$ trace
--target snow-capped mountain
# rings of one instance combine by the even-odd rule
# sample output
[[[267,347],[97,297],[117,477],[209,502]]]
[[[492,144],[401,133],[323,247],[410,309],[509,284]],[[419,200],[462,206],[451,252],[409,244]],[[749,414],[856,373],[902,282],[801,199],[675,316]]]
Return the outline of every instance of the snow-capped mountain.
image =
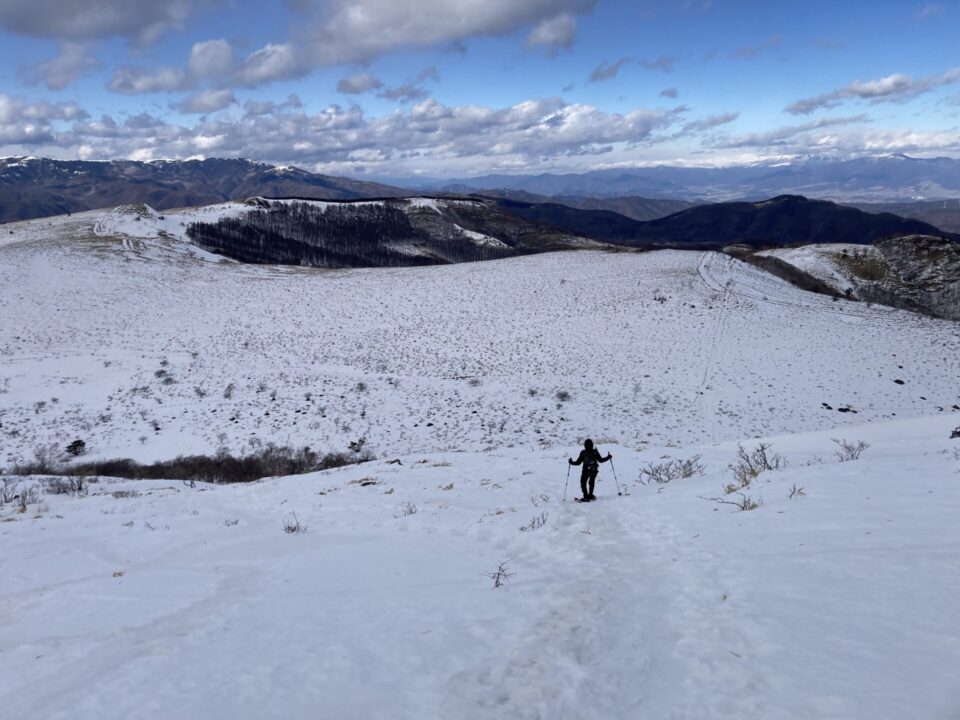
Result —
[[[0,159],[0,223],[142,202],[158,210],[204,205],[260,195],[325,199],[343,199],[369,197],[389,197],[408,193],[390,186],[310,173],[296,167],[271,165],[242,159],[166,160],[145,162],[129,161],[94,162],[90,161],[65,161],[40,158],[9,157]]]

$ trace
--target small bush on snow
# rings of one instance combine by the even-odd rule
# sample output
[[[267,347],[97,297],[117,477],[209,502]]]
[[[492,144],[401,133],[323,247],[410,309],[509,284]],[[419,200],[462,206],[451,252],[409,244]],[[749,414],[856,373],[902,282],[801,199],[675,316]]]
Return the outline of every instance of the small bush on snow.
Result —
[[[738,458],[736,463],[729,466],[734,476],[734,482],[724,487],[727,495],[749,487],[752,481],[764,471],[781,469],[786,466],[786,461],[778,454],[772,454],[768,453],[772,445],[763,443],[759,443],[757,447],[750,451],[745,450],[742,445],[738,445]]]
[[[705,470],[704,466],[700,461],[700,454],[686,459],[672,459],[659,463],[650,462],[640,470],[640,483],[645,485],[652,482],[662,485],[677,479],[688,478],[698,474],[702,475]]]
[[[845,462],[858,460],[863,451],[869,448],[869,444],[861,440],[855,442],[844,439],[831,439],[839,448],[835,451],[835,455],[840,462]]]

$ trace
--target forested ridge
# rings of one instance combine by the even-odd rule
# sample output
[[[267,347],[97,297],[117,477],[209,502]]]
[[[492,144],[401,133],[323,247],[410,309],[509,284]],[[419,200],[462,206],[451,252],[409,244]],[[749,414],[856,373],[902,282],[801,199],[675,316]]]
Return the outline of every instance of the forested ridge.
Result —
[[[502,241],[483,242],[471,237],[454,223],[447,222],[434,211],[422,212],[387,202],[326,204],[295,202],[270,202],[268,207],[253,210],[241,217],[222,219],[215,223],[193,223],[186,230],[192,241],[204,249],[248,263],[291,264],[334,268],[353,267],[386,267],[439,264],[497,259],[518,254],[519,250]]]

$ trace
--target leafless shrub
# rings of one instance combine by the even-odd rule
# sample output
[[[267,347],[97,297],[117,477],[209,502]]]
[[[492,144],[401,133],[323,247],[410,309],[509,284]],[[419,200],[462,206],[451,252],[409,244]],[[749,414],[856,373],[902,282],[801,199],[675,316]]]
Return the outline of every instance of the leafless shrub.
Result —
[[[520,530],[524,532],[534,531],[543,527],[546,525],[548,516],[547,512],[542,512],[538,515],[535,515],[527,525],[521,527]]]
[[[0,486],[0,506],[11,503],[18,497],[19,481],[16,479],[8,477],[4,477],[2,480],[2,486]]]
[[[125,490],[120,490],[112,492],[112,497],[115,499],[127,499],[139,497],[140,493],[134,489],[127,489]]]
[[[39,488],[35,485],[27,487],[27,486],[20,486],[18,494],[15,496],[17,513],[25,513],[28,505],[35,504],[39,504],[40,500],[40,495]]]
[[[43,486],[46,493],[50,495],[82,495],[86,493],[85,478],[81,477],[54,477],[44,482]]]
[[[494,588],[501,588],[514,574],[507,571],[507,561],[500,563],[496,571],[488,573],[482,573],[494,581]]]
[[[307,530],[307,526],[301,524],[295,512],[293,512],[290,518],[283,521],[283,527],[286,534],[305,533]]]
[[[762,497],[755,500],[750,496],[743,493],[738,493],[740,499],[713,498],[700,496],[701,499],[707,500],[717,504],[730,505],[734,506],[740,511],[749,511],[755,509],[763,504]]]
[[[23,465],[15,465],[13,469],[13,474],[20,475],[49,475],[58,474],[60,456],[60,452],[58,446],[51,444],[39,446],[34,449],[34,462]]]
[[[545,493],[540,493],[542,494],[531,496],[530,499],[534,506],[537,507],[542,503],[548,503],[550,499],[549,495]]]
[[[788,495],[789,499],[793,499],[797,497],[803,496],[807,495],[806,494],[803,487],[799,487],[795,483],[790,490]]]
[[[227,527],[233,527],[239,524],[239,519],[227,519],[225,520],[224,521],[224,526]]]
[[[400,508],[394,517],[398,518],[410,516],[416,514],[418,510],[417,506],[411,502],[405,502]]]
[[[234,456],[224,449],[212,456],[179,456],[171,460],[144,465],[130,459],[112,459],[74,465],[58,465],[45,456],[43,462],[13,468],[16,475],[49,474],[76,477],[102,476],[132,479],[158,479],[230,483],[255,481],[262,478],[300,474],[350,465],[373,460],[373,455],[365,450],[353,452],[334,452],[321,455],[308,447],[296,448],[278,446],[268,443],[246,455]]]
[[[858,460],[863,451],[869,448],[869,444],[861,440],[855,442],[844,439],[831,439],[838,447],[834,454],[838,458],[839,462],[845,462]]]
[[[555,393],[556,399],[560,402],[566,402],[572,398],[572,394],[565,390],[560,390]]]
[[[640,470],[640,483],[644,485],[653,482],[659,485],[666,484],[676,479],[689,478],[695,475],[702,475],[705,470],[704,466],[700,461],[700,454],[686,459],[672,459],[659,463],[650,462]]]
[[[786,461],[778,454],[768,454],[772,445],[760,442],[757,447],[750,451],[745,450],[742,445],[738,445],[738,458],[736,463],[729,466],[734,476],[734,482],[725,486],[725,493],[730,494],[749,487],[752,481],[763,471],[781,469],[786,466]]]

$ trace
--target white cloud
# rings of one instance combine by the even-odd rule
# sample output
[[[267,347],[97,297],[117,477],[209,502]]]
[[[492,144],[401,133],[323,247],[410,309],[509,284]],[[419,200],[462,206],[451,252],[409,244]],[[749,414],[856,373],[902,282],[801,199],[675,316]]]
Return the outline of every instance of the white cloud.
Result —
[[[313,64],[323,65],[365,61],[399,49],[465,41],[473,37],[501,35],[529,26],[545,41],[552,32],[555,41],[563,40],[563,30],[570,31],[568,20],[557,19],[565,15],[570,17],[591,11],[597,0],[460,0],[454,3],[447,0],[296,0],[291,7],[302,12],[306,21],[298,37]],[[542,23],[555,23],[547,27]]]
[[[904,74],[893,74],[876,80],[866,81],[855,81],[844,87],[819,95],[799,100],[785,107],[785,111],[792,114],[808,114],[820,109],[828,109],[841,105],[844,101],[860,99],[867,100],[872,104],[883,102],[902,102],[933,89],[960,81],[960,66],[940,74],[914,79]]]
[[[187,66],[188,72],[195,77],[219,77],[228,75],[234,70],[236,59],[233,47],[225,39],[214,39],[196,43],[192,47]]]
[[[216,112],[236,103],[236,99],[231,91],[226,89],[218,90],[209,89],[191,95],[179,102],[171,104],[171,107],[183,113],[198,114]]]
[[[544,47],[550,55],[561,49],[569,50],[573,45],[576,33],[576,21],[570,13],[562,13],[554,17],[543,20],[532,29],[527,39],[527,46],[532,47]]]
[[[756,147],[767,148],[786,145],[810,147],[817,145],[818,141],[809,134],[813,132],[845,125],[859,124],[869,122],[869,117],[863,114],[854,116],[834,118],[824,118],[799,125],[787,126],[768,131],[729,138],[724,138],[717,141],[716,146],[727,148],[735,148]]]
[[[21,74],[26,81],[32,83],[42,83],[52,90],[58,91],[64,89],[78,77],[100,67],[102,63],[96,58],[91,55],[88,46],[84,43],[66,41],[61,44],[58,55],[46,61],[24,68]]]
[[[341,79],[338,83],[337,87],[337,91],[344,94],[362,94],[383,87],[383,83],[375,77],[369,74],[363,73]]]
[[[182,28],[194,5],[193,0],[3,0],[0,4],[0,26],[13,33],[61,40],[82,41],[120,36],[140,45],[152,44],[166,31]]]
[[[740,112],[731,112],[721,114],[708,116],[699,120],[688,122],[682,128],[684,132],[703,132],[732,122],[740,117]]]
[[[194,86],[194,79],[184,71],[178,68],[162,67],[152,70],[123,66],[114,71],[107,87],[112,91],[124,94],[134,94],[188,90]]]
[[[472,167],[527,164],[595,157],[608,153],[616,146],[628,147],[648,143],[656,132],[677,121],[671,111],[638,109],[625,114],[604,112],[593,106],[567,103],[558,98],[528,100],[502,109],[475,105],[447,106],[431,98],[377,118],[368,116],[359,108],[333,105],[311,115],[296,107],[296,99],[289,99],[283,106],[246,103],[246,114],[241,120],[216,115],[190,126],[168,122],[144,113],[119,123],[108,116],[95,121],[78,118],[71,129],[56,133],[56,142],[66,152],[99,158],[134,157],[186,157],[206,155],[255,157],[277,162],[319,165],[348,172],[357,165],[379,168],[394,168],[413,161],[421,168],[444,166],[461,170]]]
[[[273,81],[301,76],[307,72],[309,68],[305,65],[296,48],[291,43],[275,44],[271,43],[250,54],[244,61],[236,77],[236,81],[243,85],[250,86],[256,86]]]
[[[80,121],[88,118],[87,113],[74,102],[56,103],[42,102],[30,103],[21,98],[16,98],[0,92],[0,145],[31,146],[45,145],[55,142],[55,132],[53,124],[59,121]]]

